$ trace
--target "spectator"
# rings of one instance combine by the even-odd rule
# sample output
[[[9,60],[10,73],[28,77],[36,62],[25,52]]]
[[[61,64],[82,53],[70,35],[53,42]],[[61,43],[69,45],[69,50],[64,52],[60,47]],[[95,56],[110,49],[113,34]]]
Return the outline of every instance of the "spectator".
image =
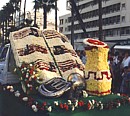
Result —
[[[119,55],[117,61],[118,62],[114,62],[114,71],[113,69],[114,77],[114,85],[115,89],[114,87],[114,92],[116,93],[120,91],[120,88],[122,80],[121,72],[120,67],[122,60],[122,59]]]
[[[76,51],[76,52],[79,57],[81,58],[81,54],[79,50]]]
[[[115,84],[114,71],[115,66],[114,68],[113,58],[111,56],[109,59],[109,66],[111,74],[112,80],[112,90],[114,93]]]
[[[109,50],[108,57],[108,64],[110,64],[110,60],[112,60],[114,56]]]
[[[114,65],[118,64],[119,60],[118,57],[119,59],[119,52],[115,52],[113,60],[113,62],[116,64]]]
[[[86,53],[84,50],[82,53],[82,55],[81,59],[83,64],[85,65],[87,60]]]
[[[130,63],[130,59],[129,52],[127,51],[125,51],[123,61],[122,59],[121,68],[123,72],[124,67],[128,67]]]
[[[124,72],[123,79],[121,85],[120,92],[123,94],[130,94],[130,85],[129,87],[130,81],[130,66],[126,66],[128,67],[124,67]]]

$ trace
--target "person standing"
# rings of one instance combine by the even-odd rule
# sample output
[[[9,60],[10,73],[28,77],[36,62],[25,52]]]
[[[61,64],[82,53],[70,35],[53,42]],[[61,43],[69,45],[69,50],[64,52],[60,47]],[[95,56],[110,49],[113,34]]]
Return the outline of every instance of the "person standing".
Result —
[[[87,61],[86,52],[84,51],[83,50],[81,59],[83,64],[85,65]]]
[[[123,61],[122,59],[121,67],[122,71],[124,68],[125,67],[129,66],[130,62],[130,60],[129,51],[125,51]]]

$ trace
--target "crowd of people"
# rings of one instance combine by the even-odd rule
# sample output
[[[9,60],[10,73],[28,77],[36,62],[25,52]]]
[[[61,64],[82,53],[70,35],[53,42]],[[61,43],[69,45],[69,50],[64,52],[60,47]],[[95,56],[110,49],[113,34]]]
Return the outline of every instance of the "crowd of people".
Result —
[[[125,94],[130,95],[130,55],[129,51],[126,50],[122,52],[117,52],[113,53],[109,52],[108,57],[108,61],[110,69],[112,76],[113,81],[112,82],[112,91],[116,93],[118,92],[122,94]]]
[[[109,52],[108,55],[108,62],[112,78],[112,92],[114,93],[118,93],[130,95],[130,52],[126,50],[124,51],[119,51]],[[78,55],[83,63],[84,64],[86,64],[87,60],[87,57],[85,51],[76,51]]]

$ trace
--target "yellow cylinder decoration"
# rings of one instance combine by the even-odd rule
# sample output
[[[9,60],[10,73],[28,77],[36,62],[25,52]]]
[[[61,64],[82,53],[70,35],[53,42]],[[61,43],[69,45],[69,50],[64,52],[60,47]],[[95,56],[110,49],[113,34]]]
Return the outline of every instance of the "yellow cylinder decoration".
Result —
[[[108,64],[108,60],[107,62],[109,48],[108,47],[106,43],[105,45],[105,43],[98,40],[93,39],[89,38],[86,39],[85,38],[83,42],[88,46],[84,49],[86,50],[87,61],[85,67],[85,76],[87,87],[86,85],[86,90],[88,93],[88,94],[100,96],[110,94],[111,92],[111,82],[112,80]]]

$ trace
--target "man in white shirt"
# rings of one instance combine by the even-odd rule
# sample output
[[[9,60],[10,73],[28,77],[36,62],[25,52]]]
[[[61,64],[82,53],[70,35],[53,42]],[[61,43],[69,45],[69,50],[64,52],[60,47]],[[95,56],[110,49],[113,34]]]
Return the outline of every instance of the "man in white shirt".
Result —
[[[127,66],[129,66],[130,62],[130,58],[129,53],[130,52],[126,51],[124,57],[122,61],[121,66],[122,69]]]

